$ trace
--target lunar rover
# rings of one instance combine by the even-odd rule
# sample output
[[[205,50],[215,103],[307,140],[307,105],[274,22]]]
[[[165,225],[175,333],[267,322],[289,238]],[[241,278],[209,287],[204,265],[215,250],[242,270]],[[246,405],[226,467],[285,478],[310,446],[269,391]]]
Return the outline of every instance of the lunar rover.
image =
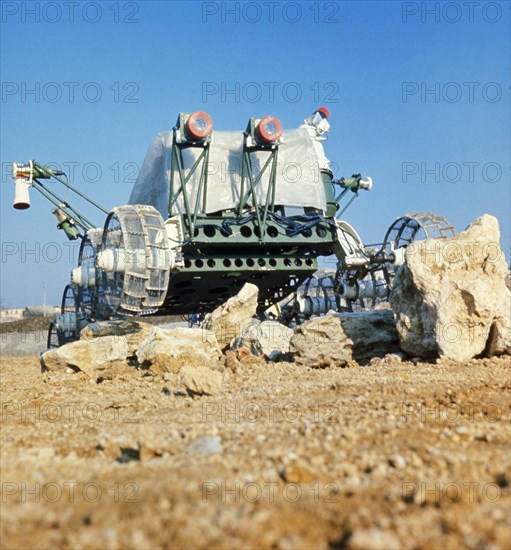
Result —
[[[14,208],[22,209],[30,207],[29,189],[35,189],[53,204],[58,226],[70,240],[81,239],[78,263],[63,294],[61,314],[51,324],[47,346],[54,347],[79,338],[80,330],[90,322],[132,315],[204,315],[238,292],[247,281],[259,286],[259,316],[271,314],[289,325],[332,310],[340,311],[374,307],[388,299],[395,270],[403,263],[406,247],[416,239],[453,236],[454,230],[444,218],[427,212],[406,214],[392,223],[382,243],[365,247],[355,229],[341,218],[358,193],[371,190],[373,179],[357,174],[335,180],[322,146],[329,130],[329,110],[320,106],[300,127],[287,130],[275,116],[251,117],[244,132],[215,131],[211,117],[204,112],[180,113],[172,130],[158,134],[150,146],[127,205],[118,206],[109,212],[70,183],[64,173],[33,161],[26,164],[13,163],[15,186]],[[103,227],[97,227],[59,195],[49,182],[61,184],[107,216]],[[335,256],[336,270],[319,269],[318,258]]]

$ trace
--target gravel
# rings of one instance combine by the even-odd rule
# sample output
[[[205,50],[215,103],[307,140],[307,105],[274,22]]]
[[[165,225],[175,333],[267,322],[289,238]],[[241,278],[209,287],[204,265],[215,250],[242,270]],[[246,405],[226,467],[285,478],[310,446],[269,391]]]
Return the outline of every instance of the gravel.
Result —
[[[240,359],[235,371],[225,368],[222,391],[214,396],[189,396],[178,373],[157,374],[135,368],[97,383],[81,373],[41,373],[38,356],[3,357],[0,364],[2,415],[1,445],[2,489],[1,541],[4,548],[326,548],[510,548],[510,357],[474,360],[465,364],[387,359],[371,365],[315,369],[290,363],[271,363],[250,356]]]

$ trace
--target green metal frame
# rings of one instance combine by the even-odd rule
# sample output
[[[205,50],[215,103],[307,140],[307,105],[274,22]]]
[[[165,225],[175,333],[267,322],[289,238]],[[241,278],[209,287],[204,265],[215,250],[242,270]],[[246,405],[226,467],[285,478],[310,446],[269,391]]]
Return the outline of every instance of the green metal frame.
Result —
[[[193,237],[199,213],[204,216],[206,212],[208,169],[210,142],[210,138],[198,143],[178,143],[178,134],[179,127],[174,127],[173,132],[170,181],[169,204],[168,211],[169,217],[174,215],[174,207],[181,193],[182,193],[188,232]],[[191,147],[202,147],[203,151],[188,173],[185,177],[182,155],[182,150]],[[201,170],[195,205],[192,213],[192,211],[186,191],[186,184],[199,168],[199,165]],[[179,182],[175,191],[176,170],[179,178]]]
[[[253,138],[248,132],[244,132],[244,137],[240,191],[240,199],[237,210],[238,216],[241,216],[243,211],[250,196],[252,197],[253,205],[256,215],[257,223],[260,233],[260,242],[264,239],[268,211],[275,212],[275,197],[278,155],[278,144],[267,146],[255,146],[249,145],[248,140]],[[256,190],[257,185],[268,168],[271,163],[270,175],[264,208],[261,219],[261,213],[262,207],[258,204]],[[268,150],[269,148],[270,153],[259,173],[254,176],[252,166],[250,153],[254,151]],[[245,193],[246,179],[250,187]]]
[[[53,169],[41,165],[32,160],[33,172],[31,186],[59,209],[69,218],[66,223],[58,227],[64,230],[67,236],[72,240],[78,236],[83,237],[82,235],[73,231],[68,232],[69,226],[77,226],[85,232],[97,226],[68,203],[64,198],[60,196],[40,181],[40,179],[54,179],[102,212],[108,214],[107,210],[74,187],[67,181],[59,176]]]
[[[184,209],[184,217],[189,235],[193,238],[199,217],[206,217],[209,152],[211,141],[209,137],[202,141],[196,142],[181,142],[179,138],[180,126],[175,126],[173,132],[171,162],[169,204],[168,211],[169,216],[177,215],[175,208],[177,201],[182,193]],[[237,217],[241,217],[250,197],[255,211],[261,242],[264,238],[268,213],[275,211],[275,199],[278,156],[278,144],[268,145],[252,145],[248,142],[252,135],[248,132],[244,132],[244,137],[242,158],[240,192],[239,202],[235,210]],[[200,147],[204,149],[186,176],[182,156],[182,150],[191,147]],[[269,168],[270,172],[269,181],[264,208],[257,201],[256,187]],[[251,152],[266,150],[270,152],[262,168],[258,174],[254,174],[251,159]],[[199,169],[200,175],[195,204],[193,210],[186,189],[187,183]]]
[[[339,219],[342,215],[348,208],[358,196],[358,192],[361,176],[360,174],[356,174],[349,178],[342,178],[341,180],[343,189],[334,199],[336,203],[339,203],[342,198],[349,192],[347,191],[352,191],[354,195],[347,203],[342,209],[336,212],[335,217]],[[339,181],[335,182],[339,184]]]

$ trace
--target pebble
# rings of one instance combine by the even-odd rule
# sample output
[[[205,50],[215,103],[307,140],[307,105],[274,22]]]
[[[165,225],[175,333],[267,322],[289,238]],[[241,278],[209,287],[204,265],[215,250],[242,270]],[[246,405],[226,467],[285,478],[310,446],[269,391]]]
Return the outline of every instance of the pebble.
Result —
[[[185,449],[186,452],[196,454],[203,456],[208,456],[208,455],[221,453],[223,452],[223,448],[220,436],[205,436],[190,443]]]
[[[395,468],[404,468],[407,464],[407,460],[401,455],[393,455],[389,460],[389,465]]]
[[[395,535],[376,528],[360,530],[354,532],[348,541],[347,548],[354,550],[387,550],[400,548],[401,544]]]

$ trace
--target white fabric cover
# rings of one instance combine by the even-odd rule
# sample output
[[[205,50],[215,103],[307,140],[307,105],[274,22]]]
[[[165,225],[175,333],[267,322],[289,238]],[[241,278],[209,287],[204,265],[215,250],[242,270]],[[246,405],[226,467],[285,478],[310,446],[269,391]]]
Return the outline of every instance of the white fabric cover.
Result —
[[[299,207],[313,207],[325,211],[326,201],[320,171],[321,159],[316,149],[320,143],[314,143],[306,127],[283,131],[283,141],[278,150],[277,181],[274,204]],[[210,213],[233,208],[239,203],[241,176],[243,138],[242,132],[215,131],[212,135],[209,158],[206,212]],[[172,141],[172,132],[162,132],[157,135],[150,144],[144,161],[129,200],[129,204],[146,204],[154,206],[166,219],[168,212]],[[201,147],[191,147],[183,150],[183,162],[186,175],[202,152]],[[199,168],[186,185],[190,206],[194,208],[200,176]],[[252,169],[255,178],[270,154],[266,151],[251,152]],[[264,205],[265,201],[271,166],[269,166],[256,188],[259,205]],[[184,212],[184,201],[180,194],[175,211]],[[179,187],[179,176],[176,170],[174,184],[174,193]],[[246,180],[245,194],[249,183]]]

